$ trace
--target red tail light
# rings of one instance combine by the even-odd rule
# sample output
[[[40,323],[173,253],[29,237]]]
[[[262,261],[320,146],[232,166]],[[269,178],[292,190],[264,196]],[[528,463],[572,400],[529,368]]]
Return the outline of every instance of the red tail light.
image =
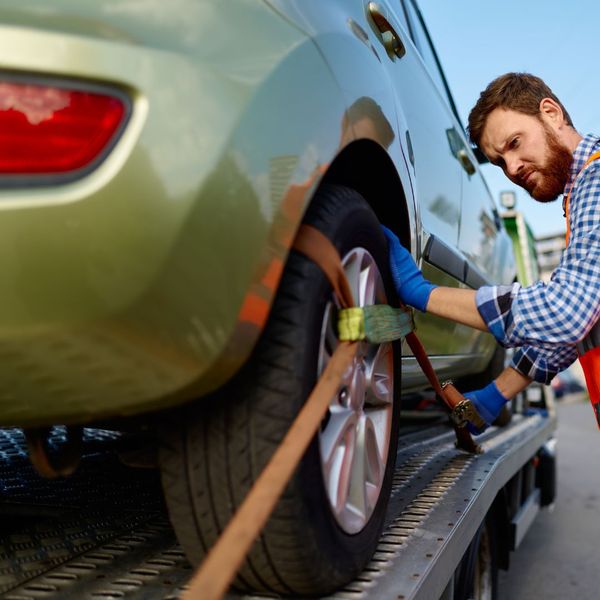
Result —
[[[125,101],[116,95],[58,87],[9,81],[0,82],[0,185],[2,175],[38,175],[65,174],[86,168],[102,158],[125,120],[129,109]]]

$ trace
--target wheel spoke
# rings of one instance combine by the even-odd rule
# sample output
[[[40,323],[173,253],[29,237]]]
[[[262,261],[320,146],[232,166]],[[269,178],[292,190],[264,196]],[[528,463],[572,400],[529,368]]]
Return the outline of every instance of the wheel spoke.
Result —
[[[376,303],[377,280],[378,274],[373,264],[365,263],[360,273],[359,294],[359,305],[362,306],[370,305]]]
[[[353,296],[355,306],[362,306],[361,299],[361,289],[360,285],[361,277],[361,258],[359,252],[356,250],[352,252],[344,263],[343,267]]]
[[[376,446],[372,451],[376,451],[380,462],[385,462],[387,459],[387,452],[389,444],[389,440],[391,425],[391,416],[392,408],[390,404],[382,407],[367,409],[366,416],[372,425],[374,438],[373,442]]]
[[[353,426],[343,431],[343,441],[335,447],[332,456],[330,475],[328,479],[328,490],[331,501],[335,511],[338,515],[342,515],[348,508],[349,498],[352,482],[352,466],[355,459],[356,445],[356,427]]]
[[[381,344],[377,348],[371,361],[367,359],[366,379],[367,381],[367,396],[366,401],[369,406],[379,406],[389,404],[393,402],[393,353],[391,344]]]
[[[325,429],[320,435],[320,447],[323,469],[323,474],[328,494],[333,505],[341,512],[346,501],[350,473],[350,466],[355,445],[356,415],[351,409],[340,407],[332,408],[330,418]]]
[[[365,520],[367,512],[367,500],[365,490],[365,485],[367,472],[366,463],[366,419],[363,415],[358,421],[356,432],[356,441],[351,468],[351,473],[350,486],[348,492],[348,510],[352,511],[357,519],[363,524]]]
[[[383,476],[387,455],[387,447],[377,435],[378,430],[382,429],[381,425],[385,424],[381,422],[387,419],[384,411],[378,410],[365,416],[366,425],[365,442],[365,452],[367,473],[366,482],[379,486]]]

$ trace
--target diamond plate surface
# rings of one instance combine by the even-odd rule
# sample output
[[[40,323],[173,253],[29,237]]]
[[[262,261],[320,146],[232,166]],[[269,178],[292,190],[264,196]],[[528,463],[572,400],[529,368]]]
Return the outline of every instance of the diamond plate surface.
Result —
[[[129,598],[176,598],[192,570],[177,544],[164,507],[158,472],[151,469],[132,469],[121,464],[113,448],[119,436],[113,432],[86,429],[84,433],[85,454],[79,468],[72,477],[50,481],[38,476],[28,461],[24,437],[18,429],[0,430],[0,593],[5,600]],[[51,444],[59,444],[65,433],[58,427],[53,433]]]

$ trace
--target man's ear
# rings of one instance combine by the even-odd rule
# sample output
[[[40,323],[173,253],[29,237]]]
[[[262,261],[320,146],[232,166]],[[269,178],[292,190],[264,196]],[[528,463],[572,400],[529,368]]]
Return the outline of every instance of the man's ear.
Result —
[[[559,129],[566,124],[563,112],[559,104],[551,98],[547,97],[541,100],[539,106],[540,114],[543,119],[550,124]]]

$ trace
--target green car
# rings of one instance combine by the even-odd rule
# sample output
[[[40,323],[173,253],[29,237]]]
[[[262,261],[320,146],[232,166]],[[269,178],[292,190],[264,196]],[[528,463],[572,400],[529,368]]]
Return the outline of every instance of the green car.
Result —
[[[22,427],[35,442],[49,425],[68,425],[74,437],[81,425],[156,432],[164,488],[171,519],[182,545],[193,564],[201,560],[280,441],[336,347],[336,301],[320,268],[290,247],[302,222],[318,227],[338,248],[357,304],[396,303],[380,222],[395,230],[421,264],[426,276],[440,284],[476,287],[486,282],[512,282],[516,272],[511,245],[464,133],[435,51],[414,0],[179,0],[168,2],[153,0],[4,0],[0,5],[0,370],[0,426]],[[363,343],[298,471],[235,581],[239,589],[294,595],[327,593],[351,579],[369,561],[383,525],[395,458],[402,392],[419,391],[429,385],[406,347],[399,343],[377,346]],[[491,371],[496,346],[491,336],[424,315],[417,315],[418,332],[440,377],[462,378]]]

